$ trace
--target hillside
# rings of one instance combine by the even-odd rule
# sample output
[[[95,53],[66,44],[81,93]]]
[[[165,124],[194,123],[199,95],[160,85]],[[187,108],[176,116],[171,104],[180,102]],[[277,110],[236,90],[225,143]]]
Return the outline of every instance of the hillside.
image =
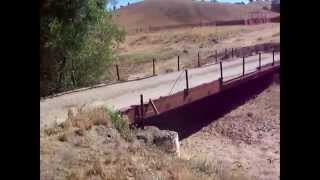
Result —
[[[274,17],[280,14],[268,10],[264,10],[261,6],[253,5],[245,5],[225,3],[196,2],[189,0],[145,0],[145,1],[129,5],[121,8],[116,11],[116,16],[114,16],[114,22],[123,26],[129,31],[139,28],[143,29],[156,26],[157,27],[174,25],[206,23],[216,21],[221,21],[238,20],[246,18],[256,17],[263,14],[269,17]]]

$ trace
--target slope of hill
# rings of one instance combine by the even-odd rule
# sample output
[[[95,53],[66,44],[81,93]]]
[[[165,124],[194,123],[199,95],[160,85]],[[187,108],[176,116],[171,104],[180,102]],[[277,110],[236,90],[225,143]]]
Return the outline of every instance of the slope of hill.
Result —
[[[189,0],[145,0],[145,1],[129,5],[116,11],[116,16],[114,16],[114,21],[123,26],[128,30],[133,30],[139,28],[148,28],[152,26],[157,26],[157,27],[174,25],[206,23],[215,21],[219,21],[240,20],[240,19],[256,17],[263,14],[271,17],[279,16],[279,14],[271,11],[262,9],[261,6],[249,5],[244,5],[225,3],[196,2]]]
[[[269,1],[258,0],[254,1],[248,4],[249,6],[253,6],[255,7],[264,9],[269,10],[271,9],[271,6],[272,2],[270,1]]]
[[[271,5],[271,9],[276,12],[280,12],[280,0],[273,0]]]

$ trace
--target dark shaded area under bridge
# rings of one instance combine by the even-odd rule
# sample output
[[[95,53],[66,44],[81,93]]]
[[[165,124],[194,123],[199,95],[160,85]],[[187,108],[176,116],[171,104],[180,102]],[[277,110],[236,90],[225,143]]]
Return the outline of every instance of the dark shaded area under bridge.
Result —
[[[227,113],[248,101],[250,99],[255,97],[269,86],[273,82],[279,80],[278,74],[274,74],[250,81],[246,83],[240,85],[234,88],[229,89],[222,92],[192,103],[172,110],[159,115],[160,116],[152,117],[145,119],[145,126],[151,125],[156,126],[163,130],[163,129],[170,130],[178,132],[180,140],[184,139],[197,132],[214,121],[223,116]]]

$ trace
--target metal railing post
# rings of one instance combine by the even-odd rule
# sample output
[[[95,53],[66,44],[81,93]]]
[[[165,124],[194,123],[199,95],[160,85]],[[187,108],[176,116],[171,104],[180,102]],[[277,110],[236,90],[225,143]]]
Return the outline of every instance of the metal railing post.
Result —
[[[259,51],[259,69],[261,69],[261,53]]]
[[[186,91],[188,95],[189,86],[188,77],[188,71],[186,68],[185,72],[186,80]]]
[[[220,79],[223,80],[223,73],[222,62],[220,62]]]
[[[141,121],[142,129],[144,129],[144,109],[143,98],[143,94],[141,94],[140,97],[140,116],[141,120],[140,118]]]
[[[272,65],[274,65],[275,61],[275,51],[273,49],[273,60]]]
[[[245,57],[243,55],[243,77],[245,74]]]

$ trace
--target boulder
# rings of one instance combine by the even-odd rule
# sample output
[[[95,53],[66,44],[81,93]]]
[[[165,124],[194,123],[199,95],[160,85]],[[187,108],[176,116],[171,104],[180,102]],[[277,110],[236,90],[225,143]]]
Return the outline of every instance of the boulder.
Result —
[[[152,126],[146,126],[144,130],[139,131],[136,135],[137,139],[141,140],[145,143],[151,145],[155,145],[166,152],[171,153],[175,153],[179,158],[180,156],[180,147],[178,133],[173,131],[165,130],[161,130],[156,127]]]

